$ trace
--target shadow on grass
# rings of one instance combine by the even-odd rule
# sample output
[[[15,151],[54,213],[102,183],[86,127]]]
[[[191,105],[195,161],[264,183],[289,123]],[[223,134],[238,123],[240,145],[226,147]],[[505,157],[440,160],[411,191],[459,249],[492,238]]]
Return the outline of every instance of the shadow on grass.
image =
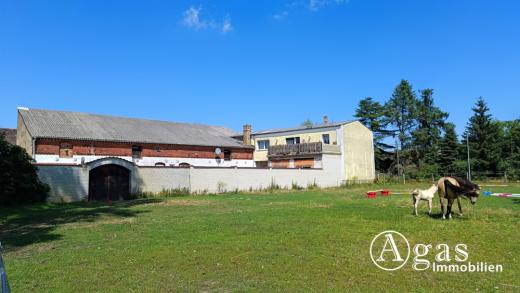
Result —
[[[16,250],[28,245],[61,239],[63,236],[55,231],[58,227],[66,224],[75,223],[92,223],[101,217],[130,218],[147,211],[138,211],[129,209],[129,207],[150,203],[163,201],[160,199],[146,199],[142,200],[137,200],[116,202],[111,205],[100,202],[80,203],[58,204],[47,204],[30,206],[15,208],[8,208],[0,209],[0,241],[6,250]]]
[[[433,213],[429,215],[430,218],[440,220],[460,220],[464,221],[468,220],[467,216],[465,214],[463,215],[462,216],[457,213],[452,213],[452,218],[450,219],[444,219],[442,218],[443,214],[441,213]]]
[[[430,218],[435,219],[442,219],[442,215],[444,214],[441,213],[433,213],[429,215]]]

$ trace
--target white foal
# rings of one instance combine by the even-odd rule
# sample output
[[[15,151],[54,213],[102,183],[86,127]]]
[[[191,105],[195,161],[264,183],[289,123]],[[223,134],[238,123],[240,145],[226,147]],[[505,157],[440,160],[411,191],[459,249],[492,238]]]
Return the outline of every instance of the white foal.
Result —
[[[419,201],[422,200],[428,201],[428,204],[429,210],[428,214],[431,214],[432,206],[432,201],[436,192],[437,192],[438,188],[436,184],[433,184],[429,189],[425,190],[415,189],[412,193],[413,205],[414,209],[414,213],[417,217],[417,209]]]

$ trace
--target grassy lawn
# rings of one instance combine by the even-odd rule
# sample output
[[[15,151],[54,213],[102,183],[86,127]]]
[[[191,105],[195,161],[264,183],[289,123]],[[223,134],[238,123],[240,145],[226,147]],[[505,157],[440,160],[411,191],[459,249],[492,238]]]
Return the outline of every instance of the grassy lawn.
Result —
[[[475,207],[463,200],[464,216],[446,222],[438,218],[440,210],[437,197],[434,201],[434,217],[427,216],[426,203],[421,203],[419,217],[412,216],[411,197],[403,195],[365,199],[364,192],[377,186],[356,188],[251,194],[239,194],[196,196],[151,200],[144,199],[107,206],[102,204],[69,204],[36,206],[20,209],[0,209],[0,239],[5,247],[3,254],[12,292],[95,292],[188,291],[457,291],[520,291],[520,199],[481,197]],[[395,272],[382,271],[372,264],[368,248],[373,237],[384,230],[396,230],[404,234],[412,244],[427,243],[468,244],[470,262],[479,261],[504,265],[503,273],[434,273],[430,271],[416,272],[408,265]],[[483,189],[494,191],[520,192],[518,185],[507,187],[491,187]],[[416,186],[391,185],[390,190],[409,190]]]

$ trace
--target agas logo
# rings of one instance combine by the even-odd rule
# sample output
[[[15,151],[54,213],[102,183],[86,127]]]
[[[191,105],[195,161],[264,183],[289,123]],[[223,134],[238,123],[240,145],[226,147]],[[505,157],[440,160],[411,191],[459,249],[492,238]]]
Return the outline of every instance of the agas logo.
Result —
[[[404,235],[398,232],[389,230],[382,232],[375,236],[370,245],[370,255],[373,262],[377,267],[387,271],[393,271],[399,269],[405,265],[410,256],[410,245],[408,241],[404,236]]]
[[[412,269],[416,271],[432,270],[434,272],[502,272],[504,267],[500,264],[489,264],[486,262],[480,262],[472,263],[469,259],[468,245],[463,243],[458,243],[453,246],[443,243],[418,243],[414,245],[412,250],[410,243],[403,234],[395,231],[388,230],[380,233],[374,237],[370,245],[370,256],[372,261],[378,268],[388,271],[394,271],[403,267],[408,261],[413,251]],[[434,254],[428,257],[431,251]]]

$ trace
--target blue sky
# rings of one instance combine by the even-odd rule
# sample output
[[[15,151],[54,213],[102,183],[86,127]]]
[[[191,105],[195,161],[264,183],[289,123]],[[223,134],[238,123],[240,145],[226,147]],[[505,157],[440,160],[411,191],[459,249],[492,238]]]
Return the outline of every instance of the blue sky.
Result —
[[[455,1],[379,1],[371,0],[253,1],[237,0],[215,1],[39,1],[2,0],[0,4],[0,127],[16,127],[16,106],[76,111],[228,126],[239,131],[243,123],[251,123],[255,130],[298,125],[307,118],[317,121],[325,114],[335,121],[351,119],[359,99],[370,96],[380,101],[387,99],[401,78],[408,79],[416,89],[434,88],[436,103],[451,114],[449,120],[456,123],[458,132],[462,132],[476,99],[483,95],[495,117],[503,120],[519,118],[520,98],[517,88],[520,82],[520,1],[463,0]]]

